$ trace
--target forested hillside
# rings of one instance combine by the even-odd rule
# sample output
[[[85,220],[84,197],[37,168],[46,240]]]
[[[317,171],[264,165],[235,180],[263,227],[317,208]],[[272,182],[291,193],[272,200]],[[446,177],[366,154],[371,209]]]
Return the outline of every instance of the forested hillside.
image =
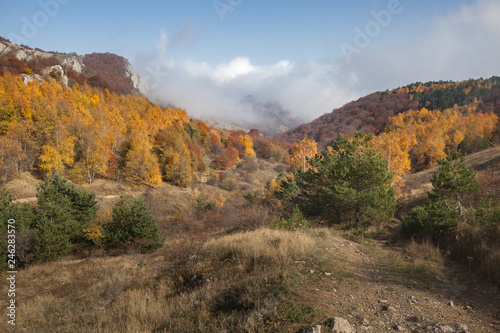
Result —
[[[92,183],[96,177],[129,181],[138,184],[157,184],[164,180],[185,187],[204,174],[211,175],[210,169],[226,169],[232,167],[243,157],[257,155],[253,147],[261,157],[283,159],[286,152],[271,140],[263,138],[255,131],[249,133],[217,130],[200,121],[190,119],[184,109],[163,108],[140,95],[125,95],[111,92],[85,84],[81,86],[75,83],[71,88],[53,80],[25,84],[20,77],[5,73],[0,78],[0,177],[3,183],[17,177],[22,170],[37,170],[42,177],[60,173],[77,183],[84,182]]]
[[[444,81],[423,83],[419,82],[390,91],[378,92],[371,94],[322,116],[310,123],[305,124],[277,136],[277,138],[293,143],[299,141],[306,136],[317,141],[320,149],[324,149],[327,145],[341,133],[352,137],[357,129],[366,133],[377,134],[383,130],[391,117],[412,110],[418,110],[425,108],[430,111],[437,110],[442,111],[456,107],[470,106],[467,110],[475,109],[473,112],[489,113],[493,112],[500,116],[500,78],[495,76],[489,79],[468,80],[459,82]]]

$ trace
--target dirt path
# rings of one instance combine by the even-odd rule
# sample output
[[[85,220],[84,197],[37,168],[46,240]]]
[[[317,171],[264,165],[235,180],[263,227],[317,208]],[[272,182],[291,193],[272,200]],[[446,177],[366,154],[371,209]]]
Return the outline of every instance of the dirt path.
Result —
[[[468,332],[500,332],[500,297],[497,290],[473,280],[459,270],[464,269],[453,265],[444,269],[442,276],[435,276],[427,281],[414,280],[405,265],[399,266],[400,262],[396,258],[402,252],[376,244],[359,244],[347,241],[344,246],[338,247],[338,251],[346,258],[345,267],[352,276],[339,282],[321,282],[318,287],[309,291],[317,303],[329,305],[326,310],[336,316],[345,318],[355,327],[357,332],[386,332],[390,331],[413,332],[462,332],[461,327],[468,326]]]
[[[23,198],[15,200],[14,201],[14,202],[21,203],[36,203],[37,199],[36,197],[29,197],[27,198]],[[96,196],[96,200],[101,201],[109,200],[118,198],[121,196],[117,195],[107,195],[103,196]]]

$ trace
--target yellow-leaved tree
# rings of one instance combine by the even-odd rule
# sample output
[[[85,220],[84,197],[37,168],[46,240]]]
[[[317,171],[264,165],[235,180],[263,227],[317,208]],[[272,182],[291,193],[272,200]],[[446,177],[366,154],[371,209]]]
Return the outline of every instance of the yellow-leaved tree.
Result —
[[[48,143],[42,146],[42,153],[40,156],[40,168],[46,172],[50,176],[63,172],[65,165],[71,165],[73,162],[75,153],[74,149],[77,138],[69,133],[68,130],[60,120],[55,126],[52,132]]]
[[[157,158],[152,151],[152,146],[148,137],[145,123],[139,116],[137,113],[132,113],[130,116],[128,125],[131,139],[130,149],[125,156],[125,172],[124,172],[126,179],[137,184],[144,184],[153,185],[160,184],[162,180],[159,164]]]
[[[317,143],[312,139],[306,137],[292,147],[290,154],[290,168],[295,169],[302,168],[303,171],[306,171],[308,168],[307,158],[312,158],[316,155],[317,151]]]
[[[241,135],[238,137],[238,141],[244,146],[245,152],[245,156],[256,157],[256,155],[253,149],[253,143],[249,135]]]
[[[414,133],[406,131],[388,131],[381,134],[374,138],[374,146],[388,162],[388,167],[390,172],[394,173],[393,183],[399,191],[403,183],[403,177],[407,172],[411,170],[411,166],[410,151],[417,143]]]

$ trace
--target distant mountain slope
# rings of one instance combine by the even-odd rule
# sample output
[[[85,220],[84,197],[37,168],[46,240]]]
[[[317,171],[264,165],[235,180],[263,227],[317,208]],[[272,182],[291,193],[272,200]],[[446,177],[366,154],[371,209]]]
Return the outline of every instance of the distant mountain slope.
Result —
[[[437,109],[442,110],[453,107],[454,105],[463,106],[479,100],[478,111],[485,112],[494,112],[500,116],[500,77],[494,77],[487,79],[468,80],[459,82],[445,81],[422,83],[418,82],[390,91],[376,92],[349,103],[324,115],[309,123],[301,125],[274,137],[278,139],[294,143],[307,136],[317,141],[320,149],[324,148],[341,133],[347,135],[353,135],[357,129],[372,134],[382,131],[388,119],[393,116],[411,109],[420,109],[425,107],[431,110]]]
[[[92,86],[106,88],[112,92],[124,94],[144,94],[147,89],[145,82],[140,78],[126,58],[110,53],[95,53],[86,55],[68,54],[56,52],[48,52],[38,49],[34,49],[24,45],[17,45],[4,38],[0,37],[0,74],[6,72],[22,76],[25,83],[34,80],[43,80],[50,76],[59,80],[66,85],[77,83],[81,84],[85,82]]]
[[[249,95],[243,99],[243,104],[250,107],[251,114],[247,115],[250,119],[243,122],[244,127],[257,128],[263,135],[270,136],[281,133],[282,133],[303,123],[303,120],[296,116],[286,109],[277,101],[259,101],[255,96]]]
[[[310,123],[301,125],[284,133],[275,136],[276,139],[291,142],[296,142],[307,136],[317,141],[319,148],[323,149],[334,139],[337,137],[339,132],[348,135],[352,135],[358,130],[374,134],[383,129],[388,118],[397,114],[418,107],[418,102],[411,100],[407,94],[395,94],[391,95],[377,92],[347,104],[342,107],[320,117]]]

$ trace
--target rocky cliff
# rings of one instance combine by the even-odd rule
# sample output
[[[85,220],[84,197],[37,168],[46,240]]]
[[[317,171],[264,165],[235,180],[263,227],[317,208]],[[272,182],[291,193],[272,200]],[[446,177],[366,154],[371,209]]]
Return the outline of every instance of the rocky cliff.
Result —
[[[34,49],[24,45],[13,44],[8,40],[0,37],[0,73],[7,72],[22,76],[25,83],[35,80],[45,80],[51,77],[60,81],[67,86],[76,83],[81,84],[85,82],[93,86],[98,86],[115,92],[122,93],[145,94],[148,88],[146,83],[141,78],[129,62],[123,57],[109,53],[97,53],[82,55],[71,53],[48,52],[38,49]]]

